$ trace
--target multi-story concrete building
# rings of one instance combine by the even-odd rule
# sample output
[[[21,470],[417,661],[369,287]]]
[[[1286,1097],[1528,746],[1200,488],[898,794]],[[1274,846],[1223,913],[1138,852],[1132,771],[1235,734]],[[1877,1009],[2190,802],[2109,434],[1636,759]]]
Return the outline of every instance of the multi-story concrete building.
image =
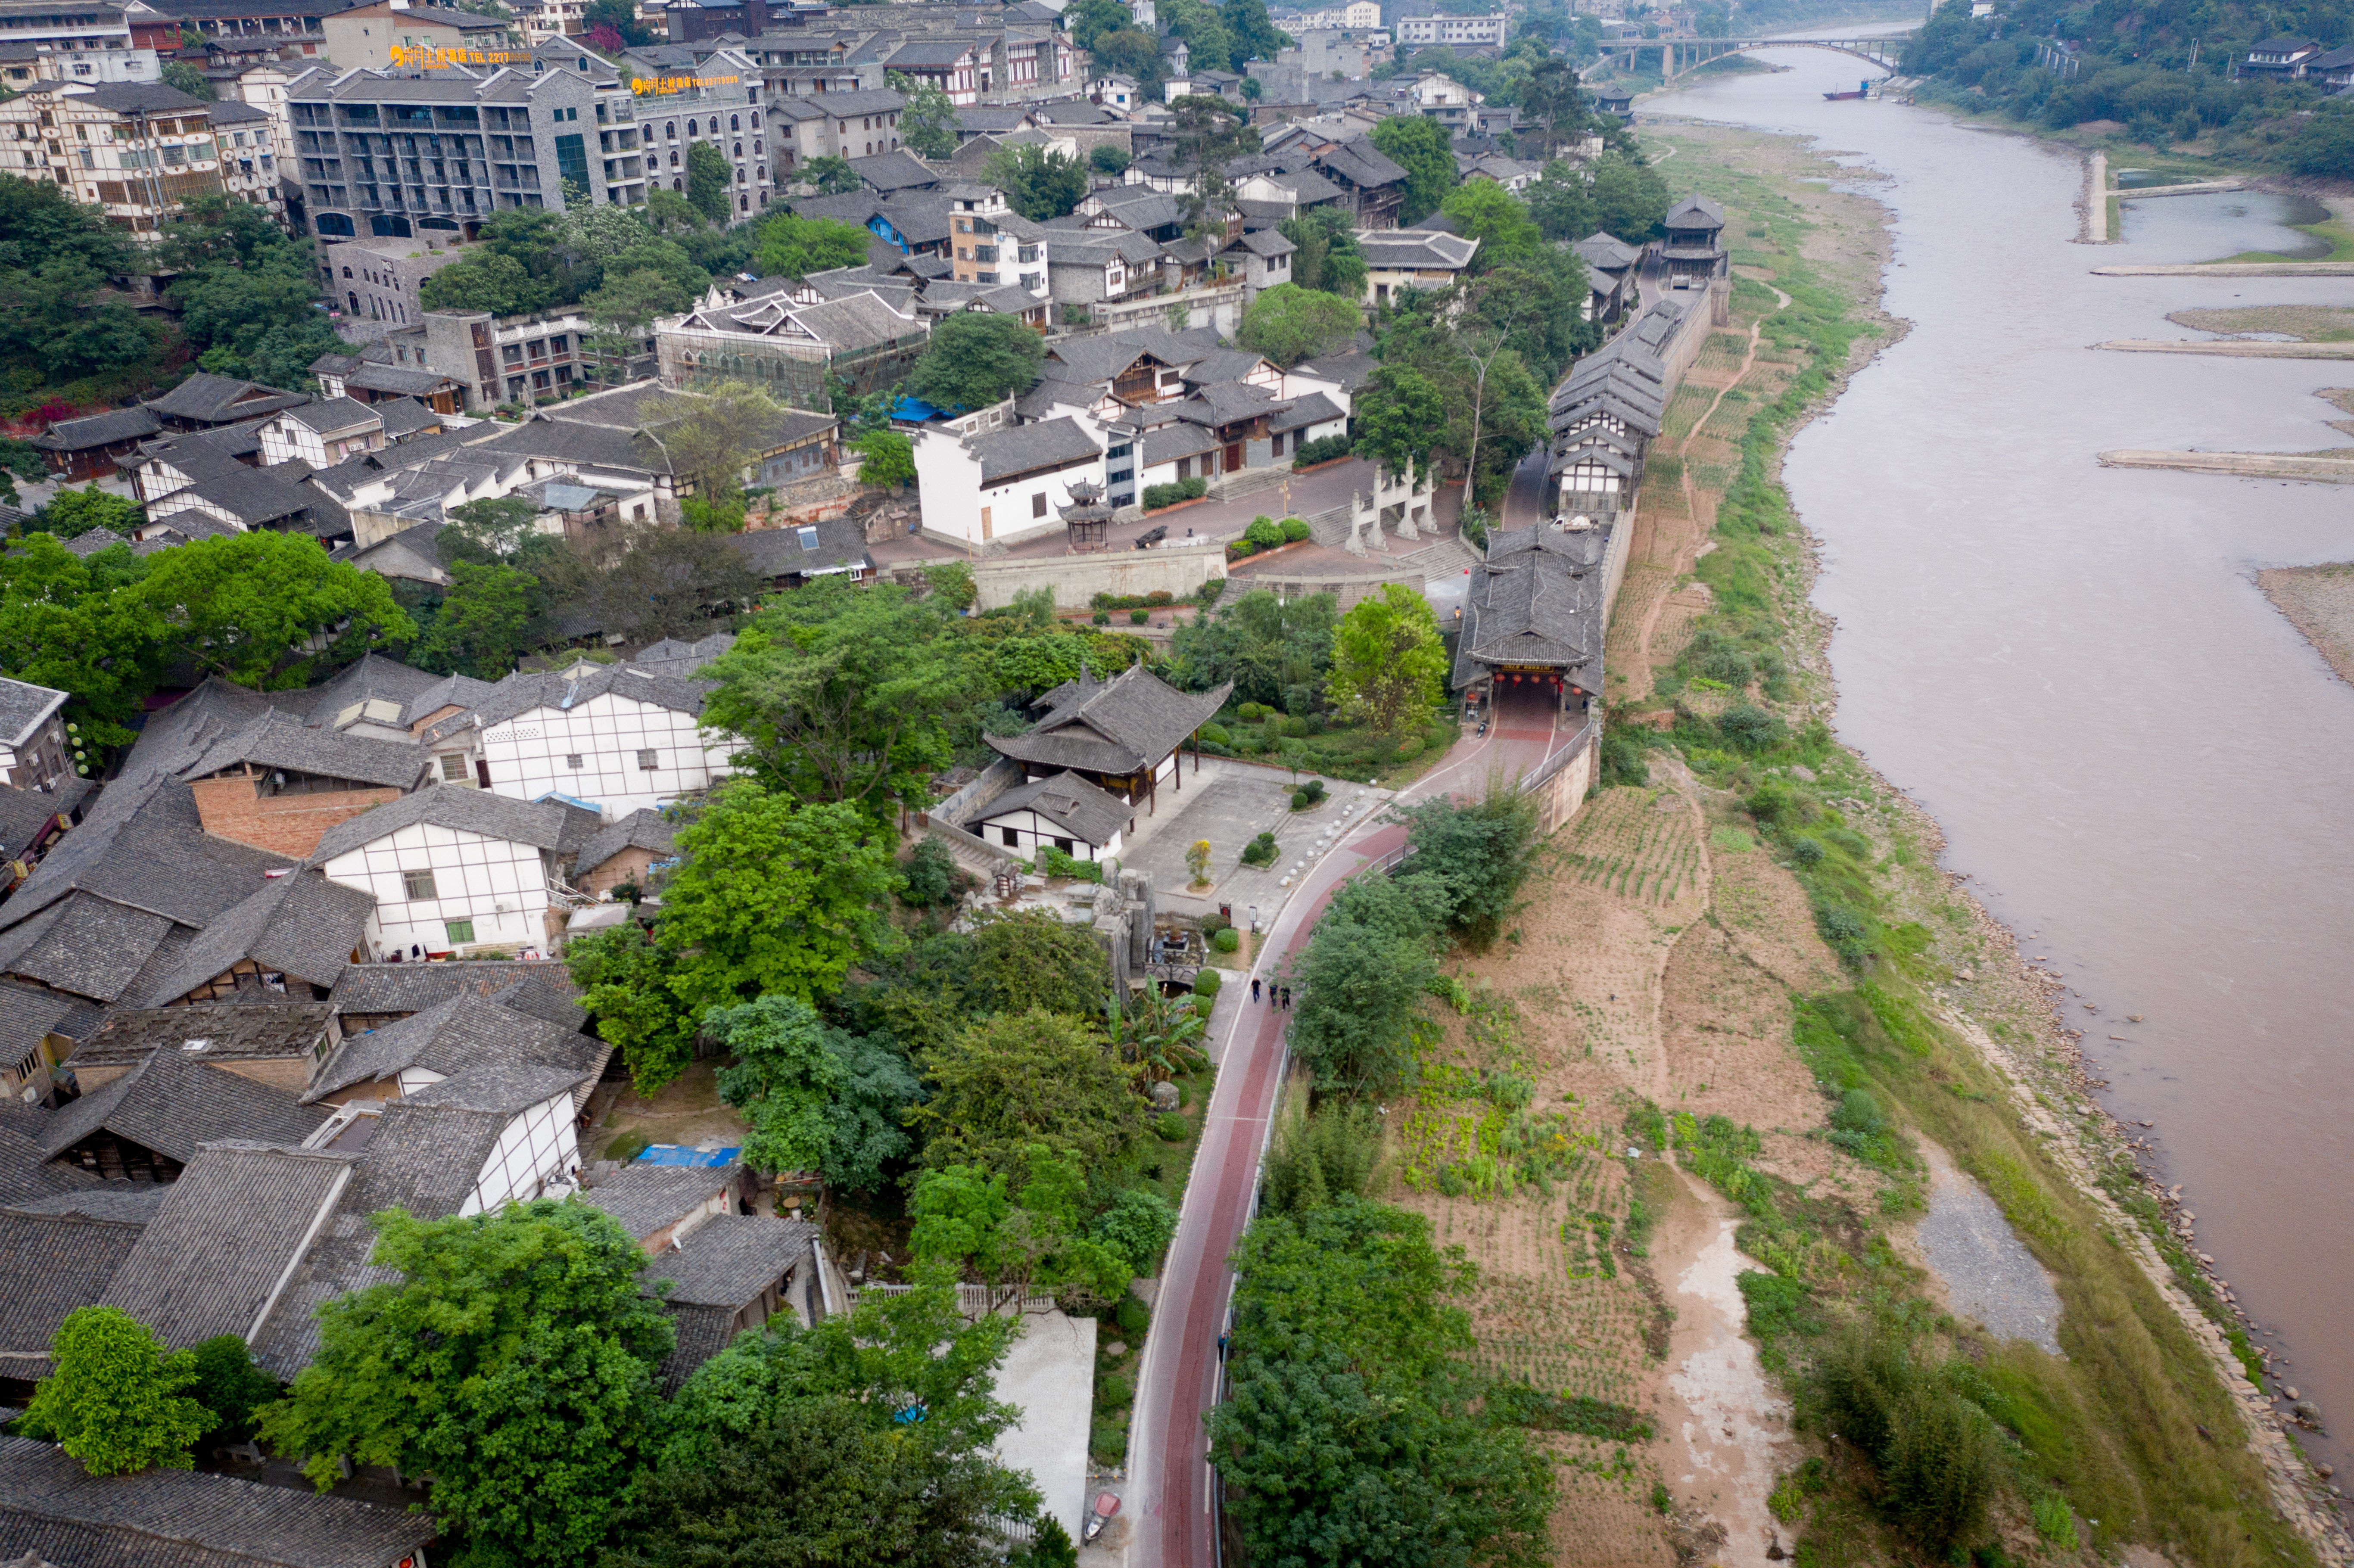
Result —
[[[788,183],[799,164],[819,157],[861,158],[900,149],[897,123],[906,99],[895,90],[883,89],[829,92],[814,97],[769,95],[766,105],[774,143],[772,164],[780,183]]]
[[[151,32],[164,39],[153,47],[175,48],[182,31],[193,31],[205,39],[254,43],[275,48],[278,58],[290,62],[327,57],[324,19],[347,8],[353,0],[130,0],[125,12],[135,39]]]
[[[770,146],[773,127],[764,125],[760,71],[751,57],[730,48],[693,51],[675,46],[655,46],[624,52],[620,62],[637,99],[636,112],[643,135],[648,181],[681,193],[686,189],[690,150],[698,142],[713,146],[728,161],[733,182],[733,205],[739,218],[764,208],[773,197],[785,145]]]
[[[0,103],[0,170],[26,178],[52,180],[81,202],[101,207],[111,224],[136,232],[150,233],[191,197],[222,194],[228,189],[207,103],[166,86],[128,83],[97,85],[42,82]]]
[[[228,193],[282,216],[283,205],[279,167],[279,145],[276,122],[265,108],[242,102],[218,101],[207,106],[207,117],[213,126],[223,184]]]
[[[110,4],[105,0],[0,0],[0,42],[31,45],[54,53],[100,53],[157,47],[154,37],[135,38],[121,0]],[[175,29],[164,25],[165,48],[176,48],[179,42]]]
[[[313,228],[323,239],[442,233],[472,239],[493,212],[527,207],[563,211],[570,198],[599,205],[642,205],[648,188],[633,94],[602,62],[592,60],[591,75],[567,66],[547,66],[535,74],[511,67],[461,69],[419,76],[394,76],[366,70],[306,72],[288,88],[295,169],[304,188]]]
[[[959,184],[944,187],[940,194],[949,201],[954,249],[953,277],[957,282],[993,285],[1016,284],[1034,297],[1044,297],[1049,290],[1048,251],[1051,231],[1012,212],[1004,192],[991,186]]]
[[[1353,0],[1349,4],[1309,12],[1300,18],[1301,30],[1377,29],[1382,26],[1380,6],[1375,0]]]
[[[513,37],[513,26],[507,19],[428,5],[396,4],[396,0],[371,0],[323,19],[328,58],[339,67],[378,69],[432,69],[438,65],[528,64],[530,56]]]
[[[1427,16],[1398,18],[1394,30],[1400,49],[1441,47],[1459,49],[1485,48],[1500,49],[1508,37],[1509,17],[1501,14],[1487,16]]]
[[[152,48],[113,48],[93,50],[63,50],[50,44],[28,42],[0,35],[0,85],[11,91],[21,91],[37,81],[80,81],[93,84],[129,82],[152,83],[161,80],[160,56]]]
[[[460,382],[464,408],[477,411],[503,402],[524,403],[542,396],[567,391],[588,379],[592,357],[583,344],[593,324],[583,308],[573,306],[551,312],[495,318],[486,313],[426,313],[419,337],[405,336],[396,349],[408,349],[427,368]]]
[[[424,313],[419,291],[424,281],[440,269],[465,258],[470,253],[451,237],[449,244],[437,244],[438,234],[428,232],[403,238],[360,237],[349,239],[319,239],[323,290],[345,314],[338,328],[351,341],[366,341],[396,327],[419,323]]]

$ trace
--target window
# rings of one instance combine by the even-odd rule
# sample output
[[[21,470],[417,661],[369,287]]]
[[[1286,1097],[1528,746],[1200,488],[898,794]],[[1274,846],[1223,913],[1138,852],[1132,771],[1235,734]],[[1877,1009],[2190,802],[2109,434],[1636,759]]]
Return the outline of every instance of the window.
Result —
[[[435,876],[431,869],[404,871],[402,874],[406,899],[412,901],[430,900],[437,897]]]
[[[578,771],[581,769],[583,765],[583,758],[581,754],[567,754],[567,766],[568,769]]]
[[[656,770],[659,766],[657,751],[651,749],[640,749],[637,754],[639,767],[644,770]]]
[[[471,919],[445,921],[446,938],[452,947],[472,943],[475,939],[474,924]]]
[[[1060,853],[1066,856],[1073,854],[1075,848],[1075,841],[1066,837],[1056,837],[1054,842],[1055,846]]]
[[[805,551],[814,552],[819,546],[819,532],[814,526],[801,526],[796,531],[798,541],[801,549]]]
[[[740,131],[741,127],[740,116],[732,114],[729,118],[729,128],[731,132]]]
[[[467,778],[466,759],[461,754],[445,754],[439,758],[444,781],[464,782]]]
[[[1003,843],[1009,847],[1019,847],[1019,834],[1018,830],[1010,827],[1002,830]]]
[[[1044,517],[1047,509],[1045,494],[1042,492],[1034,494],[1032,499],[1032,517],[1036,518]]]

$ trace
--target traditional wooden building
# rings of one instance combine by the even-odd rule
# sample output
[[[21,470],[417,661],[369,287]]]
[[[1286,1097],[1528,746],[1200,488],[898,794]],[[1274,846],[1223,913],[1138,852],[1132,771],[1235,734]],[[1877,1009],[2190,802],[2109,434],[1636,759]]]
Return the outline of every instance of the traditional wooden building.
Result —
[[[1451,682],[1454,690],[1473,696],[1492,696],[1500,687],[1533,689],[1556,699],[1564,713],[1581,713],[1602,689],[1608,525],[1556,518],[1530,528],[1490,535],[1486,562],[1472,572]]]
[[[1176,691],[1140,663],[1107,682],[1083,671],[1079,678],[1047,692],[1035,705],[1044,712],[1033,729],[1016,736],[986,736],[992,748],[1022,764],[1029,780],[1071,773],[1131,806],[1142,802],[1152,810],[1161,781],[1182,789],[1182,746],[1219,710],[1232,688],[1231,682],[1198,694]]]

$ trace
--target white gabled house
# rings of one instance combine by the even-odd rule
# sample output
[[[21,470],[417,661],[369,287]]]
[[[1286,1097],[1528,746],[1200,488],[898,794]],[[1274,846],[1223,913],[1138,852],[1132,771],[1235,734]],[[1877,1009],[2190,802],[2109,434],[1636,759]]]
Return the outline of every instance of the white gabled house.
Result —
[[[595,810],[608,821],[699,794],[732,773],[733,737],[703,733],[699,722],[710,683],[647,671],[633,664],[597,664],[583,661],[562,672],[510,674],[464,716],[449,724],[472,726],[474,756],[486,771],[489,790],[520,801],[538,801],[553,796]]]
[[[1103,485],[1107,441],[1091,421],[1068,416],[966,436],[931,427],[914,430],[914,459],[925,503],[924,524],[926,534],[967,547],[992,542],[1013,543],[1063,529],[1059,508],[1070,503],[1068,486],[1078,480]]]
[[[1134,807],[1072,772],[1066,771],[1053,777],[1033,780],[1006,792],[982,808],[966,826],[991,843],[999,843],[1034,858],[1047,845],[1076,860],[1099,860],[1118,854],[1133,822]]]
[[[329,880],[375,895],[376,906],[364,930],[371,959],[487,956],[492,949],[544,951],[554,946],[561,929],[551,918],[551,879],[560,874],[568,839],[583,837],[596,826],[590,814],[554,801],[526,802],[485,789],[444,782],[427,787],[338,823],[323,835],[313,858]]]

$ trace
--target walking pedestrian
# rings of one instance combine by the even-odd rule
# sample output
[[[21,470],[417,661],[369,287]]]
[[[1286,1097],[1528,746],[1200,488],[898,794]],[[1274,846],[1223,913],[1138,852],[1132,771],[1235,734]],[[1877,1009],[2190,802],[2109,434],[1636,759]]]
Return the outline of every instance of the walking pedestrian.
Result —
[[[1261,980],[1255,977],[1251,983],[1251,993],[1254,1006],[1261,1000]]]
[[[1285,1010],[1289,1010],[1291,1006],[1291,989],[1288,985],[1282,987],[1282,1005]]]

